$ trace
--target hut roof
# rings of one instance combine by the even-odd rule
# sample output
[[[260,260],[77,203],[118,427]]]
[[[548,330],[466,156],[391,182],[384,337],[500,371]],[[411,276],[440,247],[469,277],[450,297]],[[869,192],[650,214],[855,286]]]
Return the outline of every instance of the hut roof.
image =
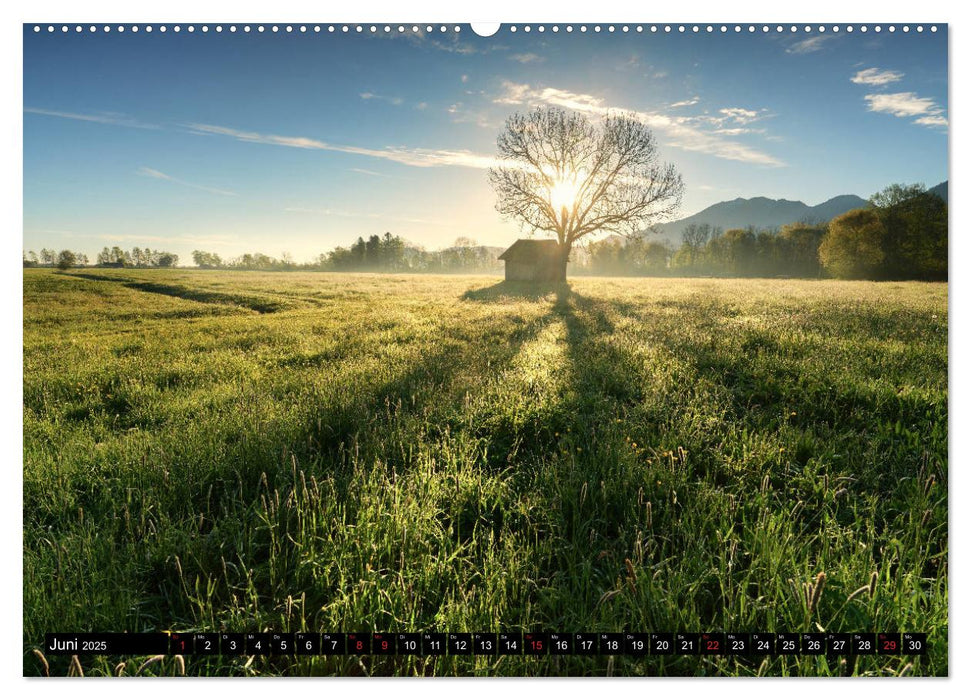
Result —
[[[519,239],[498,257],[499,260],[510,261],[535,262],[555,255],[559,249],[559,243],[552,239]]]

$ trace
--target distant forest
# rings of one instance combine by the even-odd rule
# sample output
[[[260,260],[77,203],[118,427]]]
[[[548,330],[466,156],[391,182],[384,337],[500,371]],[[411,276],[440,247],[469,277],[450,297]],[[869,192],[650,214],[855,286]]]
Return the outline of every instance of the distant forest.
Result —
[[[945,200],[920,185],[892,185],[871,197],[867,206],[849,211],[826,223],[794,222],[775,229],[737,228],[725,230],[706,224],[690,224],[683,229],[680,248],[650,239],[650,234],[632,239],[613,236],[573,251],[569,268],[571,274],[626,276],[689,276],[838,278],[883,280],[896,279],[947,280],[948,270],[948,210]],[[427,251],[389,233],[360,237],[348,247],[340,247],[299,264],[286,252],[279,258],[252,252],[228,260],[212,252],[197,250],[191,256],[197,268],[238,270],[433,273],[501,273],[503,263],[497,259],[503,248],[479,245],[471,238],[459,237],[452,246],[438,251]],[[176,267],[180,257],[169,252],[136,248],[128,252],[116,247],[98,253],[95,267]],[[39,255],[30,250],[24,253],[24,267],[58,267],[62,269],[90,265],[86,255],[67,250],[58,252],[44,248]]]
[[[849,211],[826,223],[794,222],[774,229],[738,228],[726,230],[706,224],[690,224],[682,230],[682,244],[677,249],[645,237],[630,241],[616,237],[588,244],[585,263],[574,268],[575,272],[606,275],[773,277],[826,277],[883,280],[895,279],[946,280],[948,273],[948,206],[942,198],[919,185],[892,185],[871,197],[867,206]]]

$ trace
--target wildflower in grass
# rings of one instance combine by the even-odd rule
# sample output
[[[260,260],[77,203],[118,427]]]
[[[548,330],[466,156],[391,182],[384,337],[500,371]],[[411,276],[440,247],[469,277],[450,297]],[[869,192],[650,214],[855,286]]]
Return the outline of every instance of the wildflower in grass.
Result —
[[[809,593],[809,604],[808,606],[810,614],[813,611],[819,601],[826,579],[826,575],[824,572],[820,572],[811,586]]]
[[[637,579],[636,572],[630,559],[626,557],[625,561],[625,565],[627,570],[627,582],[631,592],[635,592],[635,584]]]
[[[45,676],[49,676],[50,672],[49,665],[44,655],[41,651],[37,649],[33,649],[33,652],[40,662],[42,666],[43,670]]]

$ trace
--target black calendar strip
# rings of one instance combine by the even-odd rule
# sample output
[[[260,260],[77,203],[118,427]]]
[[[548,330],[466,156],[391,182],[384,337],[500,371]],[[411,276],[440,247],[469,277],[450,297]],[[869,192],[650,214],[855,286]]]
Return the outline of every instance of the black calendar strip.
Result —
[[[761,656],[772,655],[921,655],[927,653],[927,634],[921,633],[651,633],[644,632],[586,633],[510,632],[492,633],[327,633],[308,632],[288,633],[181,633],[57,633],[45,635],[44,653],[54,655],[139,655],[178,654],[240,656],[267,655],[308,655],[441,656],[504,655],[525,656],[566,655],[588,656],[609,655],[645,656],[686,655],[694,656],[717,655]]]

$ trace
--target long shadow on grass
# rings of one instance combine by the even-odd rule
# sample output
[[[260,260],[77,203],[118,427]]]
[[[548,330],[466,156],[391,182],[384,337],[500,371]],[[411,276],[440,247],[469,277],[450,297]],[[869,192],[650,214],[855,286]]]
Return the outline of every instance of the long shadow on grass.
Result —
[[[558,298],[570,295],[570,288],[569,283],[527,282],[503,281],[486,287],[466,291],[462,296],[463,300],[489,304],[506,301],[538,301],[547,299],[551,294],[557,294]]]
[[[624,558],[615,545],[631,527],[629,520],[639,497],[628,472],[630,446],[625,444],[615,423],[644,401],[645,391],[650,391],[633,348],[616,335],[615,316],[630,309],[614,307],[611,303],[579,294],[568,285],[544,287],[501,284],[479,291],[477,301],[500,304],[513,295],[550,299],[549,320],[562,324],[566,337],[556,377],[555,406],[542,405],[539,421],[489,422],[481,436],[502,455],[515,445],[509,483],[521,503],[528,503],[535,516],[506,525],[508,535],[531,544],[526,552],[536,573],[534,595],[547,601],[531,620],[506,620],[508,624],[539,625],[545,628],[588,629],[597,621],[597,602],[624,568]]]
[[[552,319],[546,311],[527,315],[480,312],[472,323],[463,313],[441,322],[434,337],[370,379],[366,377],[344,391],[330,395],[302,411],[307,420],[295,430],[282,430],[251,439],[249,446],[230,452],[217,468],[218,474],[209,473],[179,487],[186,512],[205,512],[205,520],[216,528],[191,559],[183,558],[182,565],[186,578],[218,576],[225,562],[262,562],[283,556],[295,558],[275,567],[295,571],[299,548],[282,548],[270,536],[240,537],[240,532],[252,532],[252,509],[293,487],[293,472],[298,464],[307,477],[328,483],[329,498],[341,505],[344,523],[353,524],[358,520],[357,508],[370,506],[361,502],[354,490],[360,488],[361,474],[376,469],[406,473],[426,443],[435,441],[448,424],[448,416],[460,413],[464,397],[504,368]],[[146,587],[164,602],[165,614],[174,620],[192,617],[170,565],[165,564],[147,571]],[[251,583],[267,601],[279,601],[298,582],[256,568]],[[311,602],[324,603],[341,592],[317,590]],[[216,593],[217,598],[230,595],[227,591]]]
[[[232,294],[191,288],[180,285],[155,282],[139,282],[127,278],[89,273],[60,273],[80,279],[115,283],[127,288],[147,293],[174,297],[202,303],[237,307],[254,311],[261,314],[275,313],[287,308],[285,304],[265,297],[241,294]]]
[[[692,384],[705,383],[726,399],[725,421],[769,433],[791,428],[834,444],[838,440],[852,452],[863,443],[862,437],[893,433],[896,423],[910,429],[936,421],[946,424],[946,402],[933,402],[920,392],[897,392],[874,381],[882,378],[882,367],[895,360],[891,350],[875,355],[873,366],[844,367],[838,357],[825,356],[825,346],[808,347],[798,344],[776,329],[707,326],[703,334],[694,332],[703,320],[695,308],[693,320],[687,307],[683,315],[683,332],[652,334],[652,338],[685,368],[685,381]],[[803,327],[824,337],[870,341],[901,337],[913,322],[910,315],[895,320],[885,311],[872,309],[847,311],[844,307],[814,309],[807,313]],[[875,474],[874,488],[908,475],[921,458],[920,450],[915,450],[909,463],[889,462]],[[799,468],[815,455],[808,441],[801,441],[785,457]],[[648,308],[620,310],[648,327],[656,323]],[[946,358],[943,369],[931,353],[921,367],[928,376],[946,374]],[[922,383],[917,364],[912,362],[900,383]],[[705,313],[718,313],[717,307]]]

